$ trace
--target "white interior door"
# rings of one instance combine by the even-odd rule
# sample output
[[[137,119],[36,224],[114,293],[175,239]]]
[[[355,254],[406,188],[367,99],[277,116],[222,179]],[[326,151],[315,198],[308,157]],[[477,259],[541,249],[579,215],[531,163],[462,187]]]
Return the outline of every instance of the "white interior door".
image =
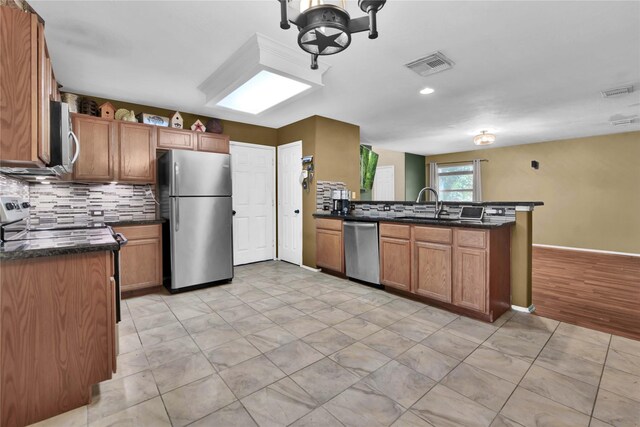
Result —
[[[302,141],[278,146],[278,255],[279,259],[298,265],[302,265],[302,187],[299,181],[300,174],[302,170],[301,160],[302,156]]]
[[[232,169],[233,207],[235,214],[233,218],[234,265],[238,265],[261,261],[275,259],[275,148],[261,145],[231,142],[230,147]]]
[[[395,169],[393,165],[388,166],[381,166],[377,167],[373,185],[373,200],[384,201],[395,201],[395,184],[394,175]]]

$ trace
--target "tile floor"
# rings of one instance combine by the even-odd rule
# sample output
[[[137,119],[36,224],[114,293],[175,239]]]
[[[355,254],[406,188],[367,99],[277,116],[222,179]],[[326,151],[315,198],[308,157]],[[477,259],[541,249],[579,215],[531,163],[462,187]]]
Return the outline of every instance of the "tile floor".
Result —
[[[40,426],[282,426],[560,426],[640,426],[640,342],[512,311],[493,324],[479,322],[361,285],[279,262],[267,262],[237,268],[234,283],[175,295],[164,292],[130,299],[124,303],[117,376],[95,387],[93,403],[44,422]]]

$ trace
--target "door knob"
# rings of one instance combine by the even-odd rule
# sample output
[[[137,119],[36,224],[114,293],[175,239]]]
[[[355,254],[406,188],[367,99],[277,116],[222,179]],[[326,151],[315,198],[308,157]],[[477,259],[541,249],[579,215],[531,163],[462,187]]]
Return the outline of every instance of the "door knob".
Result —
[[[232,210],[232,215],[235,216],[236,215],[236,211],[234,210]]]
[[[299,214],[301,212],[299,211],[301,210],[298,209],[294,210],[295,215],[296,214]]]

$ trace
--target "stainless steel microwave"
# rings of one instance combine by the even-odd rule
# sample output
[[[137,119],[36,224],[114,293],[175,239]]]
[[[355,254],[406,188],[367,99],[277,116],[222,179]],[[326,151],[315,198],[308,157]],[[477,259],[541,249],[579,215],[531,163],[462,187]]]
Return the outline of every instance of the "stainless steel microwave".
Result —
[[[46,167],[40,168],[4,167],[0,168],[0,172],[10,175],[26,178],[42,176],[49,177],[56,177],[73,172],[73,164],[76,162],[80,153],[80,145],[77,136],[73,133],[68,103],[50,101],[50,162]]]

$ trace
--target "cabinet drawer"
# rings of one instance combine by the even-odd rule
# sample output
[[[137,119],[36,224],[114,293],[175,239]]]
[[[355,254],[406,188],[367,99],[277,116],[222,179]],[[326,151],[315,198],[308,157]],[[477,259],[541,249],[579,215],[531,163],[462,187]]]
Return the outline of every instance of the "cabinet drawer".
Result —
[[[128,240],[132,240],[160,238],[161,236],[161,224],[151,224],[153,225],[126,226],[114,227],[115,231],[123,234]]]
[[[456,245],[462,247],[480,248],[484,249],[486,246],[486,231],[471,230],[457,229],[456,232]]]
[[[331,230],[340,231],[342,230],[342,220],[336,219],[326,219],[318,218],[320,219],[316,219],[316,228],[319,229]]]
[[[411,230],[409,225],[404,225],[384,223],[380,223],[380,236],[396,238],[409,240],[411,235]]]
[[[416,226],[414,227],[415,239],[417,241],[421,241],[441,243],[452,244],[452,229],[446,228]]]

